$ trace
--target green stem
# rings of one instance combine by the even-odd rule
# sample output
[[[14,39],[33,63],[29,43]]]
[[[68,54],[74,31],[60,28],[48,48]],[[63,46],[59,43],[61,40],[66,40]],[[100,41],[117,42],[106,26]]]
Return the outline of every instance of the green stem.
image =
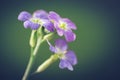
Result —
[[[28,78],[32,67],[37,53],[41,43],[43,42],[42,37],[40,37],[37,39],[37,43],[34,49],[32,47],[31,50],[31,55],[26,69],[23,77],[22,80],[27,80]]]
[[[37,53],[40,46],[42,42],[42,37],[40,37],[37,39],[37,43],[35,48],[33,52],[34,57]]]
[[[33,56],[32,52],[33,54],[33,48],[31,48],[31,55],[26,69],[23,77],[22,80],[27,80],[28,77],[31,70],[32,66],[34,62],[35,56]]]

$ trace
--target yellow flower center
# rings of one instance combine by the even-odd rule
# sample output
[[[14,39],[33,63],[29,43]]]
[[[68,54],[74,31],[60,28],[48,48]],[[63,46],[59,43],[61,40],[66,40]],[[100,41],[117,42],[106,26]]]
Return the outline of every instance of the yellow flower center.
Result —
[[[31,20],[34,24],[35,23],[41,24],[42,23],[40,19],[38,18],[31,18]]]
[[[67,28],[67,24],[65,23],[60,23],[60,26],[59,27],[64,30],[68,29]]]
[[[58,53],[58,57],[61,59],[66,59],[65,53]]]
[[[54,23],[54,20],[49,20],[53,23]]]
[[[58,48],[56,48],[58,52],[57,54],[60,59],[66,59],[65,53],[66,55],[67,51],[62,51]]]

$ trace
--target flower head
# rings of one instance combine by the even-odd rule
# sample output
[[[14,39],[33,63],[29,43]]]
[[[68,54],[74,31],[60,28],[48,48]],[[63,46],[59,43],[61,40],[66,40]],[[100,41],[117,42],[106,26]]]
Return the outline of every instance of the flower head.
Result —
[[[48,16],[47,12],[46,12],[43,10],[38,10],[34,12],[32,16],[29,12],[25,11],[23,11],[19,14],[18,19],[19,20],[24,22],[24,27],[27,28],[31,28],[33,30],[37,30],[40,26],[44,26],[48,31],[54,31],[54,27],[52,22],[48,19]]]
[[[73,71],[73,67],[72,66],[76,64],[77,64],[77,60],[76,56],[74,52],[70,50],[66,50],[68,49],[67,42],[65,40],[61,39],[57,39],[55,42],[55,46],[52,46],[48,41],[48,43],[50,46],[50,50],[56,54],[57,54],[60,60],[59,67],[62,69],[67,68],[72,71]]]
[[[70,42],[75,40],[76,39],[76,35],[72,32],[72,29],[76,30],[77,29],[75,24],[70,20],[67,18],[62,18],[56,13],[52,11],[50,13],[49,11],[49,16],[50,20],[54,23],[54,27],[55,27],[59,36],[63,36],[64,35],[67,42]]]

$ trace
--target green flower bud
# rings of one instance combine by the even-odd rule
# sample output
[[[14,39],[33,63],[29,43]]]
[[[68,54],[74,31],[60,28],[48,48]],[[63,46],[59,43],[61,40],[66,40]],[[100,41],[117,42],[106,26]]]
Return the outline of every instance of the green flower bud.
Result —
[[[39,73],[45,70],[46,69],[54,62],[58,59],[58,56],[55,54],[53,55],[42,64],[38,67],[35,73]]]
[[[31,47],[35,47],[36,43],[36,30],[32,30],[30,39],[30,43],[29,41]]]
[[[54,33],[50,33],[46,35],[45,35],[43,39],[45,40],[49,40],[53,37]]]

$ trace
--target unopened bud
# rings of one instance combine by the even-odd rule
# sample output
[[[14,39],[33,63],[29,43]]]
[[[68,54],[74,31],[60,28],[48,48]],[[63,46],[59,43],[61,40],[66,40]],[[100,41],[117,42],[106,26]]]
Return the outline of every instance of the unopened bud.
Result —
[[[46,69],[54,62],[58,59],[58,56],[55,54],[53,55],[42,64],[39,66],[35,73],[39,73],[45,70]]]
[[[32,30],[30,40],[30,46],[33,47],[36,45],[36,30]]]
[[[54,33],[50,33],[44,36],[45,41],[46,40],[50,40],[53,36]]]

